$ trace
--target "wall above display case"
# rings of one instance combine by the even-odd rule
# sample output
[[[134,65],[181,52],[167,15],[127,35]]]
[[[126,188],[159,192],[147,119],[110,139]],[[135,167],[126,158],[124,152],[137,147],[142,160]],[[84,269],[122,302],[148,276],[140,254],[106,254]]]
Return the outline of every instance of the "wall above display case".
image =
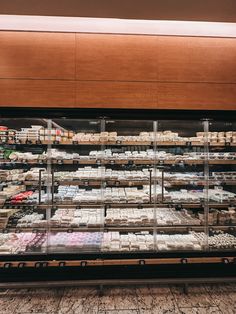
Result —
[[[222,110],[235,110],[236,96],[235,56],[236,44],[236,38],[216,37],[163,36],[120,34],[68,33],[40,32],[0,31],[0,105],[3,109],[8,107],[47,108],[112,108],[141,109]]]

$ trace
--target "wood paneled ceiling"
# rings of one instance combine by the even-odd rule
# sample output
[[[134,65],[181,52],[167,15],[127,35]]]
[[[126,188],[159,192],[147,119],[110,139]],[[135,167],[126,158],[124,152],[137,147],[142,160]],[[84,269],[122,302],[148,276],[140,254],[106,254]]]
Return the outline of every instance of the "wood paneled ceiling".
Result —
[[[16,0],[12,1],[6,0],[0,0],[0,14],[25,15],[67,16],[92,17],[115,18],[140,19],[163,20],[175,20],[198,21],[231,22],[236,22],[236,0],[144,0],[70,0]]]

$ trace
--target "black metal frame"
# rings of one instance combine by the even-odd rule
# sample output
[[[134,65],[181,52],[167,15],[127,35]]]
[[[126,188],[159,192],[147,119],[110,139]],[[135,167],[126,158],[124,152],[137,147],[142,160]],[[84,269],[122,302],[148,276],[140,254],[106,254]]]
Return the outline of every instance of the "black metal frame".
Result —
[[[156,258],[160,259],[167,258],[177,258],[187,259],[191,257],[222,257],[222,263],[214,264],[185,264],[147,265],[113,266],[105,266],[83,267],[59,267],[49,268],[45,265],[38,264],[39,268],[24,268],[24,266],[17,268],[0,268],[0,288],[12,288],[21,287],[24,283],[24,287],[59,286],[92,285],[101,286],[106,285],[147,284],[168,284],[166,283],[184,284],[208,282],[208,283],[229,281],[236,282],[236,263],[224,263],[224,256],[236,257],[236,251],[206,252],[202,251],[200,252],[189,252],[143,253],[102,253],[96,252],[92,253],[72,254],[42,254],[10,255],[0,256],[0,262],[23,261],[34,261],[36,262],[54,260],[82,260],[113,259],[142,259]],[[104,116],[114,119],[137,119],[141,120],[156,119],[182,120],[211,119],[218,121],[226,120],[231,121],[236,121],[236,111],[221,111],[175,110],[119,109],[71,109],[19,108],[1,108],[0,113],[0,118],[26,117],[26,111],[28,118],[63,118],[61,119],[77,118],[92,119]]]
[[[133,119],[144,120],[167,119],[174,120],[183,119],[181,120],[212,119],[218,121],[228,120],[229,121],[236,121],[236,107],[234,111],[230,110],[226,111],[222,109],[223,110],[178,110],[138,109],[125,109],[91,108],[36,108],[2,107],[0,110],[0,118],[10,118],[14,117],[31,118],[42,118],[42,116],[45,118],[58,118],[89,119],[93,119],[103,117],[108,117],[114,119],[119,119],[126,120]]]

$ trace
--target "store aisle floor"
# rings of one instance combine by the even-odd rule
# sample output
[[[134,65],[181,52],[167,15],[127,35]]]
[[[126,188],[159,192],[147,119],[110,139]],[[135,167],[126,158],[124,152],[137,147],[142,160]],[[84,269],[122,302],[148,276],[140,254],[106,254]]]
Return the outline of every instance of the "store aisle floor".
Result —
[[[51,314],[141,314],[145,313],[158,314],[178,314],[182,313],[187,314],[236,314],[236,284],[219,285],[190,285],[188,295],[183,293],[183,289],[179,286],[147,286],[125,287],[105,287],[103,296],[100,296],[98,292],[95,288],[67,288],[39,289],[0,290],[0,314],[27,314],[31,313],[44,314],[50,313]]]

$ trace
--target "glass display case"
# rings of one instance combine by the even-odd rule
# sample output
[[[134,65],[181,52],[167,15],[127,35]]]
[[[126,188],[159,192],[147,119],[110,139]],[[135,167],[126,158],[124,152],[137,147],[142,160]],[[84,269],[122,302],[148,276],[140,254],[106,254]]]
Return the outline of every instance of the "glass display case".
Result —
[[[80,258],[80,263],[88,257],[101,263],[114,257],[120,263],[123,258],[134,260],[141,255],[144,263],[146,257],[168,256],[171,252],[183,262],[183,256],[209,256],[211,252],[216,252],[215,256],[227,256],[228,261],[233,258],[236,247],[236,235],[235,231],[236,215],[236,123],[207,120],[125,120],[102,117],[95,119],[73,119],[64,117],[55,119],[33,118],[0,118],[0,170],[1,176],[0,207],[0,254],[5,262],[9,256],[13,262],[15,257],[23,259],[29,256],[36,262],[39,255],[42,259],[59,255],[65,261],[69,255],[71,260]]]

